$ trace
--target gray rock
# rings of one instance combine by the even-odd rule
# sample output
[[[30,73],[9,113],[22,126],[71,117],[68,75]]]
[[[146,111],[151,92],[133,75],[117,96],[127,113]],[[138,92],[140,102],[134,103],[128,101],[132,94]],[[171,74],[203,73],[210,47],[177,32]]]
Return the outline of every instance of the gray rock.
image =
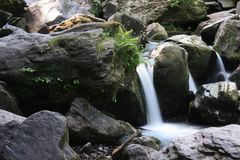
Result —
[[[8,92],[4,86],[0,84],[0,109],[2,109],[16,114],[21,115],[22,115],[22,113],[18,107],[16,98],[10,93]]]
[[[227,8],[231,8],[235,7],[235,1],[237,0],[219,0],[217,1],[221,4],[222,8],[225,8],[223,9]]]
[[[175,35],[177,36],[173,36],[167,39],[167,41],[172,41],[176,43],[187,51],[188,55],[188,65],[192,75],[195,81],[197,81],[201,83],[203,83],[207,77],[207,72],[209,69],[209,64],[212,51],[213,53],[212,49],[209,48],[206,43],[204,43],[200,37],[193,35],[192,36],[186,35]]]
[[[240,0],[237,4],[236,10],[236,14],[240,15]]]
[[[196,121],[199,123],[201,123],[213,125],[223,125],[233,123],[237,123],[239,118],[239,114],[238,96],[238,92],[236,84],[233,82],[218,82],[216,83],[208,84],[204,85],[197,91],[195,99],[191,104],[189,112],[191,120]]]
[[[240,125],[228,125],[220,128],[214,127],[204,129],[192,135],[180,138],[174,141],[160,150],[158,154],[154,155],[153,160],[169,160],[176,159],[207,160],[211,160],[220,159],[229,160],[240,159],[240,151],[239,147],[240,143],[239,139],[240,139]]]
[[[70,132],[71,141],[75,143],[78,142],[84,142],[105,143],[115,143],[122,135],[123,137],[124,132],[123,128],[119,122],[104,114],[99,111],[90,105],[86,100],[81,98],[76,98],[72,103],[72,105],[69,111],[66,115]]]
[[[155,150],[151,148],[139,145],[140,144],[131,144],[124,148],[124,150],[117,156],[113,157],[114,160],[124,160],[122,159],[127,160],[152,160],[155,155],[157,155],[158,152]]]
[[[228,20],[224,22],[223,22],[220,27],[216,35],[216,38],[214,44],[214,48],[220,55],[226,57],[233,65],[234,63],[238,65],[240,61],[240,45],[239,47],[240,41],[240,20]]]
[[[76,14],[90,14],[88,11],[89,8],[85,8],[84,6],[80,6],[79,4],[74,1],[68,0],[40,0],[30,5],[27,10],[27,17],[26,15],[29,31],[32,32],[37,32],[41,29],[48,23],[53,21],[60,17],[64,19],[70,18],[71,17]]]
[[[68,144],[68,130],[66,118],[61,115],[57,113],[46,111],[42,111],[37,113],[36,113],[28,118],[17,127],[11,138],[4,141],[5,147],[1,150],[1,154],[4,160],[17,160],[21,159],[30,160],[34,159],[36,160],[40,160],[44,159],[49,160],[74,160],[79,159],[77,155],[71,148]]]
[[[133,139],[130,143],[131,144],[137,144],[151,148],[158,151],[160,148],[160,142],[161,144],[160,140],[154,137],[150,136],[140,136],[142,137],[137,137]]]
[[[26,118],[19,116],[7,111],[3,110],[0,109],[0,127],[2,127],[7,124],[13,122],[13,121],[19,124],[21,124]]]
[[[145,37],[146,37],[148,41],[155,41],[159,42],[168,38],[168,34],[163,26],[162,26],[158,23],[153,23],[149,25],[148,25],[146,30]]]
[[[171,42],[165,42],[156,47],[150,54],[151,57],[155,57],[154,74],[154,82],[156,90],[160,103],[162,114],[164,118],[170,118],[172,119],[179,115],[183,108],[181,107],[186,106],[185,101],[188,95],[189,88],[188,83],[188,77],[189,79],[188,73],[187,58],[188,56],[186,50],[175,43]]]
[[[125,29],[129,31],[130,30],[132,30],[134,36],[138,36],[142,35],[145,30],[146,27],[142,22],[135,18],[130,16],[130,15],[118,13],[115,14],[109,18],[109,21],[115,21],[119,22],[123,25]]]
[[[202,38],[204,42],[206,42],[208,44],[213,44],[214,40],[215,40],[215,36],[219,27],[221,24],[223,22],[229,19],[232,19],[237,18],[237,15],[234,14],[234,10],[230,10],[226,11],[217,12],[207,15],[207,16],[209,19],[200,23],[195,31],[195,34],[200,35],[201,35]]]

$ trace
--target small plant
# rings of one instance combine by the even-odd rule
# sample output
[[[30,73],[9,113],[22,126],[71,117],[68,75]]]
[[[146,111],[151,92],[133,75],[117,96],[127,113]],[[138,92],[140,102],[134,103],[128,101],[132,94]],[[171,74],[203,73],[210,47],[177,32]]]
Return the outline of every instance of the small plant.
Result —
[[[32,73],[37,71],[38,70],[28,67],[23,67],[19,70],[26,73]]]
[[[102,5],[102,1],[100,0],[92,0],[92,4],[93,4],[91,9],[90,12],[93,13],[93,14],[98,16],[102,11],[103,6]]]
[[[139,44],[139,39],[136,37],[132,37],[132,31],[126,31],[125,33],[121,27],[119,27],[118,31],[115,33],[114,38],[116,42],[116,52],[118,57],[123,61],[124,65],[124,67],[128,70],[135,70],[135,69],[142,61],[141,55],[142,49]]]
[[[58,39],[60,38],[54,38],[48,41],[48,43],[49,46],[57,46],[58,45],[60,40]]]
[[[178,7],[183,4],[186,5],[190,5],[193,0],[171,0],[170,2],[170,6],[173,7]]]
[[[52,80],[48,77],[37,77],[33,79],[35,80],[34,81],[37,83],[43,83],[47,84],[51,83]]]
[[[74,85],[79,85],[80,83],[81,82],[77,79],[73,80],[73,82]]]

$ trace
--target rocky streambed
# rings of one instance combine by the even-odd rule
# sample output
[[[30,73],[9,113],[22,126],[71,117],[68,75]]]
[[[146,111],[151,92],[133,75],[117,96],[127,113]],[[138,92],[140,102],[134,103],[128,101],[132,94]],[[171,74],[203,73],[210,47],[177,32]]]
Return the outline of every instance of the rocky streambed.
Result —
[[[190,159],[194,160],[205,159],[240,159],[239,145],[240,123],[239,95],[240,79],[239,65],[240,61],[240,3],[236,0],[148,0],[144,1],[136,0],[126,1],[122,0],[3,0],[0,3],[0,160],[94,160],[151,160]],[[145,125],[148,120],[143,89],[136,71],[138,65],[147,61],[143,57],[154,60],[152,78],[160,105],[164,121],[190,122],[196,124],[212,126],[185,137],[178,138],[163,146],[160,139],[142,134],[137,128]],[[196,93],[190,91],[189,82],[190,73],[198,88]],[[145,49],[151,43],[157,45],[149,50]]]

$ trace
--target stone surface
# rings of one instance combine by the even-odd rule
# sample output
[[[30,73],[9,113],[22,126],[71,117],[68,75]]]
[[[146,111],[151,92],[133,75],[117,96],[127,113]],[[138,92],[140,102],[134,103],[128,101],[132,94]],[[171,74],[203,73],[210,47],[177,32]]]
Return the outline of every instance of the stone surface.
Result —
[[[209,19],[200,23],[195,31],[195,34],[200,35],[202,37],[203,41],[207,43],[208,44],[212,45],[214,43],[215,37],[216,34],[218,29],[222,22],[227,21],[225,20],[237,18],[237,15],[234,14],[234,10],[230,10],[226,11],[216,12],[208,15],[207,18],[209,18]]]
[[[148,41],[154,41],[159,42],[168,38],[168,34],[163,26],[162,26],[158,23],[150,23],[152,24],[148,25],[146,31],[145,36]]]
[[[81,142],[105,143],[109,143],[113,144],[116,143],[121,136],[123,136],[124,132],[123,128],[119,122],[108,116],[102,113],[90,105],[86,100],[81,98],[76,98],[72,103],[71,107],[69,111],[66,115],[70,132],[71,141],[74,143]]]
[[[183,109],[182,107],[186,105],[186,97],[187,99],[189,89],[188,84],[188,73],[187,58],[188,56],[186,50],[179,46],[175,43],[171,42],[165,42],[156,47],[150,54],[151,57],[155,57],[154,74],[154,81],[155,87],[158,97],[161,108],[161,110],[163,117],[169,119],[173,119],[181,113],[179,112]]]
[[[36,113],[25,120],[19,126],[15,128],[13,133],[10,138],[4,140],[4,147],[1,149],[0,154],[4,160],[17,160],[22,159],[29,160],[31,159],[40,160],[44,159],[49,160],[55,159],[62,160],[77,160],[78,158],[77,154],[74,152],[68,144],[68,130],[66,118],[61,115],[57,113],[46,111],[42,111],[37,113]]]
[[[13,122],[13,121],[19,124],[20,124],[27,118],[22,117],[7,111],[3,110],[0,109],[0,127],[2,127],[7,124]]]
[[[238,107],[239,107],[238,96],[238,92],[236,84],[232,82],[219,82],[215,83],[209,84],[204,85],[197,91],[195,99],[191,104],[189,112],[191,121],[196,121],[199,123],[213,125],[223,125],[233,123],[237,123],[239,119],[240,113]]]
[[[228,20],[224,22],[223,22],[220,27],[216,35],[215,43],[214,44],[214,48],[219,54],[227,59],[234,65],[238,65],[240,62],[240,24],[240,20]]]
[[[22,113],[18,107],[16,99],[11,93],[9,93],[4,86],[5,85],[1,85],[0,83],[0,109],[2,109],[16,114],[21,115]]]
[[[222,8],[231,8],[235,7],[235,1],[237,0],[219,0],[217,1],[221,4]]]
[[[48,23],[55,21],[55,23],[60,22],[56,19],[60,19],[63,20],[71,17],[76,14],[89,14],[88,9],[83,6],[81,6],[74,1],[68,0],[41,0],[32,4],[28,7],[27,12],[26,19],[27,17],[28,28],[30,32],[37,32],[41,30]]]
[[[142,137],[137,137],[133,139],[130,143],[131,144],[137,144],[151,148],[158,151],[160,148],[160,142],[161,144],[160,140],[154,137],[150,136],[140,136]]]
[[[222,127],[218,128],[214,127],[204,129],[192,135],[180,138],[174,141],[160,150],[159,154],[154,155],[153,160],[164,160],[177,159],[206,160],[211,160],[220,159],[229,160],[240,159],[240,151],[239,147],[240,143],[239,139],[240,139],[240,125],[229,125]]]
[[[209,69],[209,65],[211,54],[213,51],[208,47],[206,43],[204,43],[200,37],[193,35],[192,36],[186,35],[175,35],[177,36],[173,36],[167,39],[176,43],[187,51],[188,55],[188,66],[193,77],[195,81],[202,83],[206,81],[205,80],[207,77],[207,72]]]
[[[113,160],[152,160],[155,155],[157,155],[158,152],[155,150],[151,148],[139,145],[140,144],[131,144],[124,148],[124,150],[120,154],[114,157],[113,156]]]
[[[109,21],[116,21],[122,24],[127,31],[132,30],[134,36],[138,36],[142,35],[145,30],[146,27],[142,22],[135,18],[129,15],[122,13],[124,14],[118,13],[115,14],[109,18]]]
[[[236,14],[240,15],[240,0],[237,4],[236,9]]]

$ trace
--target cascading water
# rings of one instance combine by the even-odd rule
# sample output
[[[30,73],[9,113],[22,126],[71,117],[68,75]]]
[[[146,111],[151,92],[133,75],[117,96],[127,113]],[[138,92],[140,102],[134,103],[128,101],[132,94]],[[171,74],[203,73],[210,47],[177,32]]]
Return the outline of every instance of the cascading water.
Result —
[[[211,76],[210,76],[208,81],[209,83],[221,81],[227,81],[228,79],[228,74],[225,69],[225,67],[222,60],[220,55],[216,52],[215,51],[216,57],[216,62],[214,70]]]
[[[149,64],[140,64],[137,68],[137,72],[142,85],[145,97],[147,114],[147,125],[140,127],[143,129],[143,133],[146,135],[154,136],[160,139],[162,143],[160,144],[165,145],[175,138],[192,134],[198,131],[199,127],[187,125],[188,124],[172,123],[164,123],[161,116],[160,108],[153,83],[153,67]]]
[[[146,102],[147,112],[148,125],[158,125],[162,123],[163,123],[162,118],[160,113],[160,109],[155,91],[155,89],[153,83],[153,68],[150,64],[144,65],[146,64],[140,64],[137,68],[137,72],[139,76],[144,92]]]
[[[197,87],[194,81],[190,71],[189,72],[189,90],[194,92],[195,94],[197,91]]]

